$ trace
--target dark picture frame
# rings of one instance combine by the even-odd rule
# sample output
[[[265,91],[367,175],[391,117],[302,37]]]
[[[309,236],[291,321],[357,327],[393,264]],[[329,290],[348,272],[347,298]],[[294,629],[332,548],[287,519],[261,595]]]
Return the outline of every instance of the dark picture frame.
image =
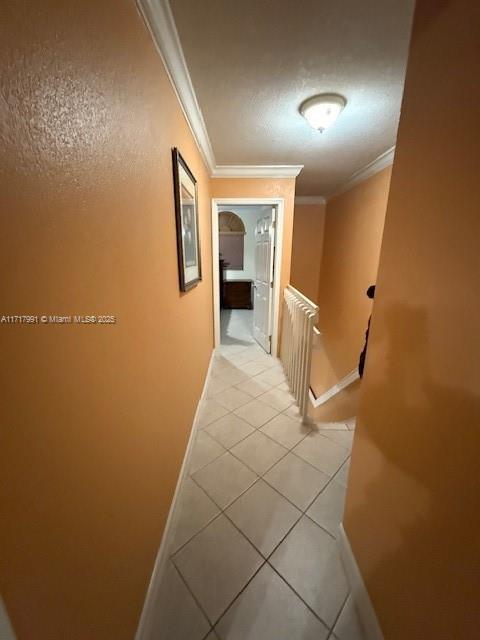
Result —
[[[176,225],[177,251],[180,290],[185,292],[196,286],[202,280],[201,265],[201,256],[199,235],[198,210],[197,181],[177,148],[172,148],[172,155]]]

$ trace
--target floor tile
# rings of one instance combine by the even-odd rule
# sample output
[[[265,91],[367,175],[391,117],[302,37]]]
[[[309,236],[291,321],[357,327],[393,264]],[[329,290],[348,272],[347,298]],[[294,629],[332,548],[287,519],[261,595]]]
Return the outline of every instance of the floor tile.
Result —
[[[239,389],[247,393],[252,397],[256,397],[264,393],[272,388],[271,385],[264,382],[253,380],[255,379],[249,379],[235,386]]]
[[[285,415],[298,422],[302,422],[303,418],[299,411],[299,407],[295,404],[293,404],[281,413]]]
[[[270,566],[265,564],[218,623],[216,629],[221,640],[327,640],[328,630],[310,611],[298,597],[275,572]]]
[[[330,533],[337,539],[340,524],[343,518],[346,488],[332,480],[322,491],[307,511],[307,515]]]
[[[255,376],[264,371],[268,368],[264,363],[257,361],[251,361],[239,366],[242,371],[250,376]]]
[[[221,365],[214,365],[211,372],[210,381],[219,381],[232,387],[233,383],[229,380],[227,381],[224,376],[229,373],[237,371],[236,367],[226,360],[224,360]]]
[[[223,454],[225,450],[219,443],[203,431],[199,431],[195,436],[195,440],[189,462],[189,472],[191,475]]]
[[[264,479],[298,507],[302,511],[306,509],[315,497],[325,486],[331,478],[290,452],[265,474]]]
[[[249,467],[261,476],[282,457],[287,453],[286,449],[260,432],[256,431],[231,449],[231,452]]]
[[[233,413],[230,413],[225,416],[209,424],[204,430],[206,432],[218,441],[223,446],[228,449],[255,431],[253,427]]]
[[[194,480],[201,486],[218,506],[224,508],[240,495],[244,491],[255,482],[257,476],[246,466],[229,453],[227,451],[225,454],[193,475]]]
[[[217,377],[221,371],[228,369],[234,368],[228,356],[217,354],[214,358],[212,365],[212,369],[211,374]]]
[[[348,584],[341,565],[336,542],[331,536],[306,517],[304,516],[275,551],[271,557],[270,562],[300,596],[330,628],[333,624],[348,593]]]
[[[249,378],[248,374],[245,373],[237,368],[233,367],[231,368],[222,370],[216,377],[219,377],[232,385],[235,385]]]
[[[267,557],[301,516],[301,512],[292,505],[262,480],[259,480],[226,510],[226,514],[234,523],[249,539],[262,554]]]
[[[334,475],[349,455],[348,450],[327,438],[317,433],[312,432],[293,449],[294,453],[298,455],[311,464],[320,470],[330,475]]]
[[[267,435],[289,449],[293,447],[301,441],[311,430],[308,426],[302,424],[283,414],[279,414],[263,426],[260,430]]]
[[[338,472],[335,476],[335,481],[337,482],[346,488],[347,487],[349,471],[350,467],[350,458],[348,458],[346,462],[343,464]]]
[[[174,553],[176,551],[219,513],[219,509],[205,493],[191,478],[187,477],[183,481],[178,501],[175,508],[170,553]]]
[[[228,410],[214,399],[212,398],[208,398],[203,401],[199,413],[196,426],[200,429],[217,419],[228,413]]]
[[[260,427],[279,413],[278,411],[255,399],[239,408],[234,411],[236,415],[243,419],[256,428]]]
[[[235,387],[231,387],[219,393],[215,396],[215,400],[230,411],[232,411],[245,404],[251,401],[251,396]]]
[[[366,640],[359,617],[355,608],[352,596],[350,594],[334,628],[334,632],[338,640]]]
[[[209,623],[185,585],[173,564],[169,561],[165,568],[153,610],[152,627],[147,639],[152,640],[159,638],[163,640],[202,640],[210,627]]]
[[[257,399],[278,410],[278,411],[282,411],[288,408],[294,401],[294,399],[288,391],[283,391],[277,387],[276,387],[261,395]]]
[[[217,620],[262,564],[263,560],[261,556],[248,541],[228,520],[225,516],[221,515],[203,530],[174,556],[174,561],[195,596],[212,623]]]
[[[349,458],[355,418],[339,423],[303,424],[279,360],[265,353],[252,338],[252,311],[235,310],[221,314],[222,345],[215,351],[209,382],[196,425],[197,431],[192,449],[190,475],[183,480],[173,517],[168,549],[175,566],[168,566],[159,594],[152,640],[327,640],[328,630],[337,620],[335,629],[330,631],[330,640],[361,640],[354,611],[349,605],[340,612],[347,595],[347,586],[333,537],[340,518],[350,462]],[[311,612],[308,605],[325,621],[326,626]]]
[[[285,376],[283,372],[280,368],[276,367],[270,368],[254,377],[258,378],[258,379],[274,386],[278,385],[286,380]]]
[[[211,376],[206,392],[207,398],[213,397],[220,392],[231,387],[231,383],[227,382],[220,377],[215,377]]]
[[[273,356],[269,355],[264,352],[263,354],[259,355],[255,358],[255,362],[257,362],[263,365],[264,365],[264,370],[272,368],[279,365],[279,363],[278,359],[274,358]]]
[[[221,344],[218,348],[218,352],[222,355],[229,356],[240,353],[245,351],[248,346],[253,346],[253,342],[249,341],[243,340],[241,336],[237,336],[231,343]]]
[[[264,356],[270,357],[266,353],[262,347],[258,345],[252,337],[252,344],[246,347],[242,353],[246,353],[252,357],[252,360]],[[253,326],[249,328],[253,331]]]
[[[229,357],[227,357],[230,362],[234,363],[236,367],[240,367],[245,364],[253,361],[258,354],[256,351],[252,352],[249,347],[240,352]]]
[[[333,441],[351,451],[353,440],[354,435],[354,431],[346,430],[325,430],[319,429],[319,434],[323,435]]]

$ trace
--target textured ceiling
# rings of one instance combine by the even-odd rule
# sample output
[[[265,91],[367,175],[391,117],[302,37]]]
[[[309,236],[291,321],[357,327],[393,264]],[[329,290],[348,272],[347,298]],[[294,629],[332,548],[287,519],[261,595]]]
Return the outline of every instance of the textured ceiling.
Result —
[[[297,180],[297,193],[301,195],[325,195],[333,192],[353,174],[394,144],[400,109],[414,0],[171,0],[171,6],[190,73],[218,165],[305,164],[304,168]],[[321,92],[337,92],[347,97],[347,106],[333,127],[322,134],[310,128],[298,111],[301,101]]]

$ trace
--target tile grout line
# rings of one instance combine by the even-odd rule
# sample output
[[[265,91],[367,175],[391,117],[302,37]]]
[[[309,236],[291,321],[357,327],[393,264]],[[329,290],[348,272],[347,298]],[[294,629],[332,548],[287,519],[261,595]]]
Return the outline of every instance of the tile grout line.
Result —
[[[303,516],[307,517],[314,525],[318,527],[327,534],[334,540],[337,539],[320,525],[311,519],[307,514],[291,503],[300,512],[299,516],[269,554],[265,556],[236,524],[226,512],[229,508],[257,483],[264,478],[258,476],[254,483],[247,488],[236,498],[223,509],[216,503],[216,507],[220,508],[220,512],[200,529],[200,530],[171,555],[170,559],[180,574],[180,570],[175,563],[173,556],[180,552],[186,545],[196,537],[215,520],[223,514],[230,523],[248,542],[255,550],[263,560],[262,564],[259,568],[232,600],[215,623],[211,623],[214,627],[225,614],[239,596],[246,588],[264,565],[267,564],[275,571],[304,604],[327,629],[330,629],[329,625],[314,611],[287,580],[270,562],[271,557],[292,531],[297,525]],[[212,500],[212,499],[204,489],[198,485],[201,490]],[[286,499],[282,494],[272,487],[280,496]],[[188,586],[186,580],[182,574],[182,578]],[[343,604],[339,612],[343,610]],[[203,609],[202,612],[206,615]],[[210,621],[210,618],[206,618]]]
[[[325,627],[328,630],[330,630],[330,626],[326,623],[300,595],[296,590],[276,568],[267,560],[266,562],[268,565],[282,580],[295,594],[299,599],[309,610]]]
[[[350,588],[349,590],[342,605],[339,610],[334,622],[330,630],[330,636],[333,636],[335,627],[345,607],[350,594]]]
[[[169,559],[172,563],[203,614],[211,626],[211,630],[206,634],[208,636],[228,610],[248,586],[261,569],[267,564],[297,596],[300,600],[326,628],[330,632],[328,638],[333,635],[333,629],[346,603],[346,598],[340,609],[336,618],[334,624],[331,628],[325,622],[303,599],[281,574],[273,567],[269,561],[272,556],[278,548],[297,525],[303,516],[306,516],[309,520],[332,538],[335,539],[333,535],[307,515],[306,511],[308,510],[318,497],[331,483],[350,456],[351,450],[347,457],[340,465],[336,472],[331,477],[328,473],[329,479],[304,510],[301,509],[285,496],[265,479],[265,475],[275,466],[281,462],[289,453],[293,453],[300,460],[317,471],[324,472],[313,465],[294,452],[294,450],[313,430],[314,426],[297,442],[289,448],[260,430],[280,415],[293,419],[285,413],[294,403],[283,409],[279,410],[275,407],[270,407],[278,412],[263,424],[257,427],[235,414],[236,410],[254,400],[259,400],[259,396],[253,396],[249,401],[232,410],[230,410],[219,402],[215,401],[228,412],[223,416],[207,423],[201,427],[197,425],[195,436],[206,429],[211,424],[231,414],[242,420],[255,430],[234,444],[230,447],[226,447],[207,431],[208,437],[221,446],[224,451],[220,454],[188,476],[195,484],[209,499],[219,509],[219,513],[209,520],[205,525],[183,544],[171,554],[169,554]],[[229,522],[255,550],[259,555],[262,560],[261,564],[244,586],[236,595],[216,621],[212,623],[208,617],[190,588],[186,580],[175,563],[174,558],[181,550],[217,519],[222,515],[224,515]],[[239,529],[226,512],[227,510],[261,480],[264,482],[282,498],[290,504],[299,512],[299,516],[281,539],[275,546],[266,558],[247,536]],[[257,475],[255,481],[224,507],[220,507],[197,481],[192,475],[203,469],[217,460],[226,453],[229,453],[236,459]],[[285,449],[285,454],[260,474],[233,453],[231,449],[242,442],[255,433],[255,431],[259,431],[271,441]],[[218,393],[237,388],[237,386],[255,378],[259,373],[254,376],[250,376],[245,380],[231,385]],[[285,383],[281,382],[277,385],[269,385],[272,387],[263,393],[266,393]],[[206,399],[215,399],[215,393],[213,397],[207,395]],[[248,392],[238,389],[249,396]],[[243,349],[237,353],[243,353]],[[271,406],[267,403],[263,402],[267,406]],[[271,369],[274,365],[265,370]]]
[[[303,438],[289,449],[267,434],[262,431],[262,434],[273,442],[287,449],[287,453],[285,454],[274,463],[265,471],[259,475],[258,472],[251,467],[231,451],[231,449],[253,435],[253,432],[247,435],[229,448],[227,448],[207,432],[207,435],[224,448],[224,452],[189,475],[193,480],[193,474],[211,464],[227,453],[229,453],[253,472],[260,478],[264,479],[266,483],[278,492],[294,506],[299,509],[288,497],[284,495],[272,485],[264,477],[272,468],[278,464],[290,453],[294,455],[300,460],[315,470],[328,476],[329,480],[315,496],[309,504],[306,510],[308,510],[319,496],[331,483],[351,456],[351,451],[347,457],[340,465],[333,475],[319,469],[297,454],[294,450],[309,434],[305,434]],[[256,431],[261,431],[262,429],[268,422],[258,428],[256,428],[251,425]],[[280,413],[269,421],[269,422],[280,415],[282,412]],[[211,499],[211,496],[207,496]]]
[[[262,479],[272,488],[296,508],[300,510],[298,506],[293,503],[288,497],[284,495],[272,485],[268,481],[264,476],[275,466],[281,462],[289,453],[291,453],[304,463],[323,474],[329,476],[329,480],[315,496],[308,505],[306,509],[302,513],[308,517],[313,522],[332,537],[334,536],[311,518],[306,512],[312,505],[324,490],[330,485],[332,481],[340,471],[343,466],[351,456],[351,450],[345,460],[340,465],[336,472],[332,476],[324,471],[316,467],[297,454],[294,450],[311,432],[305,434],[303,438],[288,449],[282,444],[275,440],[267,434],[262,431],[263,435],[264,435],[275,443],[287,449],[287,453],[280,458],[267,469],[263,474],[259,475],[258,472],[251,467],[232,452],[231,449],[245,440],[253,434],[252,432],[240,440],[229,448],[227,448],[214,438],[214,436],[209,436],[214,440],[220,444],[226,451],[200,468],[202,469],[214,462],[226,452],[231,453],[231,455]],[[265,423],[260,427],[255,427],[246,421],[245,421],[257,431],[261,431],[264,426],[280,415],[285,415],[281,410],[278,414]],[[225,508],[228,508],[249,489],[246,489]],[[219,420],[235,411],[230,411],[230,412],[217,420]],[[248,488],[250,488],[258,481],[256,481]],[[212,499],[207,492],[205,492],[208,497]],[[349,451],[341,445],[339,445],[347,451]],[[205,426],[208,426],[213,423],[210,423]],[[198,468],[194,473],[200,470]],[[219,507],[219,506],[216,502],[215,504]],[[193,479],[192,475],[189,476]]]
[[[216,519],[223,514],[230,520],[228,516],[225,512],[247,492],[260,480],[262,480],[291,505],[297,509],[301,514],[300,518],[296,521],[296,525],[303,515],[305,516],[317,526],[334,539],[337,540],[331,533],[311,518],[307,513],[313,503],[328,486],[340,470],[344,463],[342,463],[337,471],[316,495],[304,510],[299,507],[283,494],[275,487],[269,483],[265,476],[271,469],[289,454],[294,452],[290,450],[261,475],[246,465],[257,477],[255,481],[245,489],[235,498],[224,507],[220,506],[197,481],[193,476],[199,469],[188,476],[213,504],[219,509],[219,513],[217,514],[206,523],[192,536],[172,553],[169,557],[171,558],[178,553]],[[226,453],[230,453],[229,449],[224,452],[213,460],[202,467],[203,469],[217,460]],[[230,454],[243,464],[245,463],[232,454]],[[305,463],[309,464],[298,456],[297,457]],[[313,465],[309,465],[314,469],[318,471]],[[241,442],[249,436],[246,436]],[[279,546],[277,545],[274,550]]]
[[[170,556],[169,559],[175,567],[175,568],[180,575],[188,590],[191,593],[202,612],[213,629],[233,603],[247,587],[260,570],[268,562],[265,558],[250,540],[237,526],[228,516],[225,512],[225,510],[221,510],[216,516],[191,538],[189,542],[193,540],[196,537],[215,520],[223,515],[229,522],[241,535],[255,551],[260,557],[262,561],[258,568],[248,580],[246,584],[242,588],[234,597],[216,620],[216,621],[212,623],[210,618],[203,609],[197,599],[194,595],[187,581],[176,564],[174,558],[188,543],[187,542]],[[255,482],[246,489],[244,493],[260,480],[258,477]],[[225,508],[227,508],[233,503],[231,503]]]
[[[170,556],[169,560],[177,573],[179,577],[184,584],[188,592],[189,592],[197,606],[206,620],[210,628],[209,632],[206,634],[205,639],[213,628],[213,626],[209,618],[191,588],[172,558]]]
[[[268,556],[267,559],[263,554],[246,535],[235,523],[228,515],[226,512],[221,512],[228,520],[237,531],[242,535],[258,554],[263,561],[260,567],[255,572],[243,587],[235,596],[224,610],[213,625],[214,628],[224,616],[228,610],[245,590],[262,568],[267,565],[278,574],[285,583],[295,594],[300,600],[314,615],[328,630],[330,626],[318,615],[298,593],[288,581],[276,569],[269,561],[271,557],[280,544],[283,542],[300,520],[302,515],[298,518]],[[262,478],[258,478],[255,484]],[[232,502],[227,508],[231,506]],[[343,608],[343,604],[340,610]]]

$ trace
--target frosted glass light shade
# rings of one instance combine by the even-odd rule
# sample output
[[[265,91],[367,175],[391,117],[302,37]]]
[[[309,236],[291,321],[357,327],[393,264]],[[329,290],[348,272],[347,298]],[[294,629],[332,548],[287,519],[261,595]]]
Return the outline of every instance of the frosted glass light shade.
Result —
[[[300,112],[312,127],[322,132],[334,123],[346,105],[346,100],[343,96],[336,94],[323,94],[310,98],[300,105]]]

